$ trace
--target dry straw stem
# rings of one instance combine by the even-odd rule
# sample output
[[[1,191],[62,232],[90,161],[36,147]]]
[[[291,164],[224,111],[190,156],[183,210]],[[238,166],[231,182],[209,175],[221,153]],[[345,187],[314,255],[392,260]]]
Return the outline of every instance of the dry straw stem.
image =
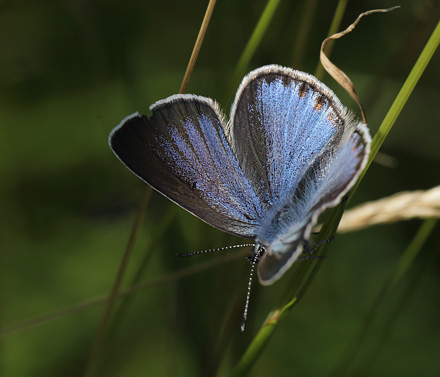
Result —
[[[84,372],[83,377],[88,377],[96,374],[98,365],[98,359],[100,354],[104,336],[105,336],[112,312],[117,298],[119,294],[121,285],[136,241],[139,228],[142,222],[151,193],[152,188],[148,187],[147,188],[138,210],[137,216],[128,241],[114,282],[110,294],[109,298],[92,346],[89,355]],[[210,0],[208,4],[202,24],[192,53],[181,85],[179,93],[184,93],[187,86],[193,70],[211,18],[217,0]]]
[[[365,113],[361,102],[359,98],[352,82],[348,76],[340,69],[334,64],[330,60],[325,54],[324,51],[329,42],[340,38],[350,33],[356,26],[359,22],[362,17],[367,16],[374,13],[384,13],[392,11],[398,8],[400,8],[397,6],[387,9],[381,9],[371,10],[363,13],[359,15],[357,19],[345,30],[341,32],[336,33],[325,39],[322,43],[320,53],[320,60],[322,65],[329,74],[340,84],[357,103],[361,111],[362,115],[363,123],[367,124]]]
[[[339,233],[354,231],[374,225],[378,224],[389,223],[416,218],[420,218],[424,219],[431,218],[440,217],[440,185],[425,191],[421,190],[410,192],[402,192],[376,201],[363,204],[346,211],[343,216],[338,229]]]

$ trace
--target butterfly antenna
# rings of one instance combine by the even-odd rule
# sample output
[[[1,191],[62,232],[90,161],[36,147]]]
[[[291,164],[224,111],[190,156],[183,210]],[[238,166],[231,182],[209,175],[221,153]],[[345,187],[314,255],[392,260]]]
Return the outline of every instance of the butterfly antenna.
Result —
[[[224,247],[212,249],[203,250],[194,252],[184,253],[178,253],[177,256],[180,257],[188,257],[201,254],[213,252],[230,250],[231,249],[245,247],[252,246],[253,248],[254,244],[241,244],[239,245],[235,245]]]
[[[247,318],[251,289],[252,281],[255,267],[257,262],[262,257],[257,253],[253,256],[252,260],[251,267],[248,284],[244,312],[243,311],[243,316],[241,324],[241,332],[244,332]]]

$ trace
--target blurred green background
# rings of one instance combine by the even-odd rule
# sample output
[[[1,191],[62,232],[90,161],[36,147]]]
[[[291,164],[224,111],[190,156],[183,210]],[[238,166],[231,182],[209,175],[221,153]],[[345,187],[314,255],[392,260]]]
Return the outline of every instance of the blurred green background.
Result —
[[[126,116],[136,111],[148,113],[149,104],[178,92],[208,1],[88,1],[84,0],[46,1],[15,0],[0,3],[0,167],[1,213],[0,222],[1,328],[76,305],[110,292],[145,186],[114,157],[107,144],[108,133]],[[254,284],[247,330],[243,335],[239,330],[249,270],[243,256],[223,263],[228,254],[176,259],[175,253],[219,247],[243,242],[209,227],[153,192],[123,287],[161,277],[171,277],[119,302],[103,347],[97,376],[200,376],[227,375],[284,291],[289,277],[268,288]],[[351,371],[344,362],[374,301],[400,257],[422,223],[418,219],[337,236],[308,293],[283,322],[252,371],[251,376],[339,376],[344,374],[362,376],[440,376],[440,244],[437,226],[400,287],[377,315],[377,323],[369,328]],[[353,33],[336,43],[331,57],[352,79],[364,104],[372,135],[379,126],[440,17],[439,1],[414,0],[401,2],[402,8],[391,13],[374,15],[363,20]],[[393,168],[373,163],[350,205],[381,198],[403,190],[427,189],[439,184],[440,173],[440,55],[437,51],[381,150],[398,161]],[[2,336],[0,352],[0,375],[7,377],[38,376],[82,376],[104,307],[99,305]],[[227,112],[239,82],[231,78],[241,53],[267,2],[219,0],[187,92],[216,98]],[[337,1],[283,1],[280,5],[247,70],[275,62],[314,74],[318,62],[320,43],[326,37]],[[350,25],[361,11],[398,5],[393,1],[349,1],[340,29]],[[328,75],[324,80],[348,107],[357,107]],[[176,272],[209,261],[216,265],[179,279]]]

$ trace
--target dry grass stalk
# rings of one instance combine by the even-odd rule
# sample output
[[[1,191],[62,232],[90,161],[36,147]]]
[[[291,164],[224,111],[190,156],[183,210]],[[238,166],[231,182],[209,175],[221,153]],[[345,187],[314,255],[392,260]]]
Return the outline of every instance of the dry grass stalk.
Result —
[[[376,201],[363,204],[346,211],[343,216],[339,225],[338,232],[348,232],[357,230],[378,224],[389,223],[416,218],[421,218],[423,219],[435,217],[440,217],[440,185],[425,191],[420,190],[411,192],[402,192]]]

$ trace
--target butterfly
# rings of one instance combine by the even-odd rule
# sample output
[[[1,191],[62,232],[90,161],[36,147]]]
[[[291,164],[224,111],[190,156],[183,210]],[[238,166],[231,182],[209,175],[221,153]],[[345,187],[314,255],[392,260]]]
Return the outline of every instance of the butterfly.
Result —
[[[216,102],[209,98],[188,94],[173,95],[150,106],[151,116],[135,113],[125,118],[109,135],[109,145],[118,158],[136,175],[166,197],[215,228],[241,237],[253,239],[255,244],[251,257],[257,264],[260,284],[270,285],[280,278],[299,257],[320,214],[327,208],[336,206],[355,183],[368,158],[371,139],[366,125],[358,121],[328,87],[309,74],[276,65],[267,65],[250,72],[241,82],[231,108],[229,121]]]

